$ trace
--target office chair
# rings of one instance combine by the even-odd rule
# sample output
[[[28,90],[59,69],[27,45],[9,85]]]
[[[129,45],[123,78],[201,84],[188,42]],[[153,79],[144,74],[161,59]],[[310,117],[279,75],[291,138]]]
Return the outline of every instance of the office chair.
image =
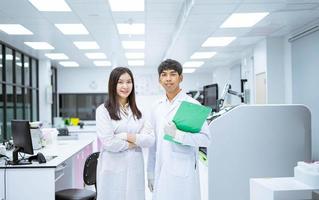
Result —
[[[70,189],[67,189],[55,192],[55,199],[58,200],[95,200],[96,198],[96,192],[90,190],[84,189],[79,189],[74,188]],[[95,185],[95,190],[96,188],[96,175],[97,161],[99,156],[99,152],[94,152],[96,153],[93,153],[86,159],[84,168],[83,177],[84,183],[87,185]]]

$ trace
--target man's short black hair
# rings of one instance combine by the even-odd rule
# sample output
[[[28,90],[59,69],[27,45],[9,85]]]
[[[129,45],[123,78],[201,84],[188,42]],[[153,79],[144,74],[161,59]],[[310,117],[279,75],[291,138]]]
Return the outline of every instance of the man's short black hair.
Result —
[[[183,70],[182,66],[178,61],[171,59],[166,59],[165,61],[161,62],[161,63],[158,68],[158,72],[159,76],[164,70],[172,70],[176,71],[179,75],[181,75]]]

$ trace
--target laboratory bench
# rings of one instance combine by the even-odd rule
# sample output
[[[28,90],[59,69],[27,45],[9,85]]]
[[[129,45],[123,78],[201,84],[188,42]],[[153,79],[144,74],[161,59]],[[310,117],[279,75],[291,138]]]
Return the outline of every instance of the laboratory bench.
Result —
[[[80,138],[76,140],[59,140],[33,153],[41,152],[46,158],[48,162],[40,164],[36,161],[29,165],[6,165],[4,159],[0,160],[0,199],[11,200],[23,200],[27,199],[38,200],[55,200],[55,191],[70,188],[84,188],[83,177],[83,169],[85,160],[93,151],[93,145],[94,139],[90,138]]]

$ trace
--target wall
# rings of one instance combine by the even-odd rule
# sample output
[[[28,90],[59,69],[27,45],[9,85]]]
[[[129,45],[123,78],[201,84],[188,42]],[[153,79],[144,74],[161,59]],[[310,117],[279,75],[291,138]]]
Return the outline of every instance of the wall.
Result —
[[[267,41],[267,51],[266,55],[267,59],[267,70],[266,68],[267,74],[267,103],[270,104],[277,104],[284,103],[285,101],[285,85],[284,62],[284,42],[283,44],[284,38],[282,37],[270,37],[272,38],[267,38],[266,43]]]
[[[58,93],[106,93],[108,85],[108,80],[111,69],[91,68],[58,68]],[[153,103],[155,101],[164,94],[164,91],[160,85],[158,81],[158,77],[157,73],[144,72],[137,70],[132,70],[134,76],[136,93],[137,103],[139,107],[145,115],[147,117]],[[182,89],[186,92],[190,90],[202,90],[204,85],[212,84],[211,78],[211,74],[196,74],[196,76],[192,74],[184,74],[184,78],[181,84]]]
[[[213,72],[213,83],[217,83],[218,84],[219,96],[220,98],[222,94],[221,94],[224,88],[225,84],[230,82],[230,80],[231,72],[230,67],[223,66],[225,67],[220,67],[216,68]]]
[[[58,93],[105,93],[107,89],[107,79],[109,74],[111,70],[103,68],[64,68],[58,67]]]
[[[230,72],[230,79],[231,89],[236,92],[240,93],[241,91],[241,65],[235,65],[231,67]],[[239,97],[232,95],[230,95],[229,98],[230,98],[230,102],[232,105],[236,105],[241,104],[241,99]]]
[[[288,36],[287,36],[283,39],[284,51],[284,71],[285,77],[284,79],[285,83],[284,87],[285,93],[285,103],[290,104],[292,103],[292,67],[291,48],[291,44],[292,43],[288,42]]]
[[[58,68],[58,93],[103,93],[107,92],[108,82],[108,77],[112,69],[90,68]],[[132,70],[134,76],[136,89],[136,93],[143,96],[152,95],[158,95],[164,93],[160,86],[158,82],[158,76],[156,72],[152,73],[144,73],[140,71],[136,71]],[[196,76],[192,74],[184,74],[184,78],[181,86],[185,91],[202,89],[203,85],[211,84],[211,79],[209,74],[196,74]]]
[[[46,95],[47,95],[47,88],[50,87],[51,83],[51,76],[50,78],[51,72],[51,65],[49,61],[47,60],[40,60],[39,63],[39,109],[40,121],[42,121],[43,122],[45,126],[51,124],[51,104],[48,103]]]
[[[245,88],[245,94],[246,102],[249,104],[254,104],[255,102],[255,82],[254,63],[253,51],[252,49],[248,49],[244,54],[241,61],[241,77],[242,79],[246,79],[247,81]]]
[[[292,60],[292,102],[298,104],[305,104],[309,108],[311,112],[312,124],[312,139],[313,159],[318,160],[319,158],[319,146],[318,142],[319,136],[319,108],[318,99],[319,97],[318,92],[319,78],[318,80],[319,68],[319,58],[318,54],[319,50],[319,31],[316,32],[304,37],[297,40],[292,43],[292,52],[291,56]]]
[[[267,49],[266,40],[262,40],[261,42],[257,43],[253,51],[254,63],[254,73],[257,74],[265,72],[267,72]]]

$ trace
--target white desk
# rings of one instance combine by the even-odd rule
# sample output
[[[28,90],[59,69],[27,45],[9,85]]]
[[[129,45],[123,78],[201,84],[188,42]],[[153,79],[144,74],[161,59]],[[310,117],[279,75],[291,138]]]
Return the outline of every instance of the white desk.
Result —
[[[66,188],[79,187],[83,187],[83,180],[82,176],[84,163],[86,156],[92,152],[92,139],[80,139],[78,140],[57,141],[57,143],[49,146],[40,150],[46,157],[53,156],[58,156],[44,164],[35,163],[31,165],[15,166],[5,166],[3,162],[0,165],[0,199],[11,200],[23,200],[27,199],[38,200],[55,200],[55,191]]]
[[[250,200],[307,200],[312,199],[312,191],[317,189],[298,181],[293,177],[286,177],[282,178],[256,178],[250,179]]]

